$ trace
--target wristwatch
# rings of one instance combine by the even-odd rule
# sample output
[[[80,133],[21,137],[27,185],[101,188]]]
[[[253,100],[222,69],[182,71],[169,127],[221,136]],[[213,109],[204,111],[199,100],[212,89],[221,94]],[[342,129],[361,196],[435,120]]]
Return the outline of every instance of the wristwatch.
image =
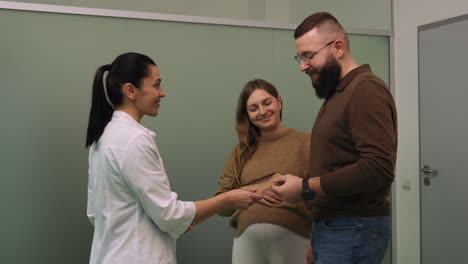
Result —
[[[302,180],[302,190],[301,195],[304,200],[310,200],[314,199],[315,195],[315,191],[314,193],[309,187],[309,181],[308,183],[309,178],[306,178]]]

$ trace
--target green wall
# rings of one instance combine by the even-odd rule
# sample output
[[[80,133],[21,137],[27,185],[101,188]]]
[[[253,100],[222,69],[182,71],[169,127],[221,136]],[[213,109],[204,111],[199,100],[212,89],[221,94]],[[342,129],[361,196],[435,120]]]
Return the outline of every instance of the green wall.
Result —
[[[392,29],[392,0],[355,0],[351,1],[335,0],[233,0],[141,0],[126,1],[105,0],[29,0],[25,1],[13,1],[19,2],[82,7],[135,11],[170,14],[244,20],[298,24],[306,17],[312,13],[323,11],[328,11],[335,15],[347,28],[365,30],[383,30],[389,33]]]
[[[234,113],[237,97],[245,82],[254,78],[263,78],[275,84],[284,98],[284,125],[309,132],[321,102],[316,98],[308,77],[299,71],[299,67],[293,59],[295,48],[291,30],[266,29],[169,22],[4,10],[0,10],[0,64],[2,129],[0,133],[2,183],[0,187],[0,233],[0,263],[64,263],[71,264],[88,262],[93,227],[86,218],[87,154],[84,144],[90,101],[92,77],[98,66],[112,61],[118,54],[128,51],[142,52],[154,58],[159,67],[168,97],[163,99],[158,118],[143,118],[143,124],[158,133],[158,143],[173,188],[185,201],[209,198],[217,187],[216,180],[236,140],[234,129]],[[228,227],[228,219],[216,216],[187,233],[178,241],[178,258],[180,263],[230,263],[233,230]],[[370,63],[375,73],[389,83],[389,45],[387,37],[351,35],[351,44],[353,52],[359,63]]]

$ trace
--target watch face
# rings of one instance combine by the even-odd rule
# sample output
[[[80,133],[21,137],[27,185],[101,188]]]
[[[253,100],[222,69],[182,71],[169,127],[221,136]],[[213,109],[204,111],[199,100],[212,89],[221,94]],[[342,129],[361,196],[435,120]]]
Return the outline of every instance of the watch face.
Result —
[[[315,195],[315,193],[311,190],[310,189],[308,183],[308,178],[304,178],[302,182],[302,190],[301,194],[304,200],[310,200],[314,199]]]

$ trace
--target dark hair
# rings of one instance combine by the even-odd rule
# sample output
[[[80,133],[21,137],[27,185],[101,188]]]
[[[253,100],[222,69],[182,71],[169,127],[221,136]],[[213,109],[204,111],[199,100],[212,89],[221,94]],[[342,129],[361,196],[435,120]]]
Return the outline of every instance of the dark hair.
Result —
[[[87,131],[86,143],[86,147],[90,146],[100,138],[103,133],[106,126],[110,121],[115,107],[120,106],[123,102],[122,86],[129,82],[138,88],[143,78],[147,77],[149,73],[148,68],[149,65],[157,66],[152,59],[145,55],[131,52],[119,55],[111,64],[107,64],[99,67],[95,74],[92,91],[92,100]],[[106,87],[105,91],[103,76],[106,71],[110,71],[105,79]]]
[[[261,79],[254,79],[254,80],[247,82],[240,94],[238,101],[236,113],[236,129],[239,140],[239,144],[235,154],[236,160],[235,184],[239,184],[239,178],[243,168],[246,163],[252,156],[256,150],[258,145],[258,139],[260,135],[260,129],[254,125],[250,119],[247,112],[247,101],[251,94],[257,89],[262,89],[277,99],[279,96],[277,89],[270,83]],[[282,108],[280,111],[280,120],[282,116]]]
[[[340,23],[338,21],[334,16],[327,12],[318,12],[320,13],[315,13],[311,15],[305,19],[303,21],[296,29],[294,33],[294,38],[296,39],[300,37],[314,28],[318,27],[324,23],[326,22],[330,22],[336,26],[341,30],[344,32],[344,30]]]

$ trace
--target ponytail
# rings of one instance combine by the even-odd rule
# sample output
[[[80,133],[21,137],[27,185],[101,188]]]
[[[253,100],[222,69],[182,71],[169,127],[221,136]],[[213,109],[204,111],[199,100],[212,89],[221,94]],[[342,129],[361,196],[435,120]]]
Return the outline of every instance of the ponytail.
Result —
[[[90,146],[100,138],[103,133],[106,126],[110,121],[112,117],[114,109],[110,101],[108,101],[105,90],[103,77],[105,72],[110,70],[111,66],[107,64],[100,67],[97,69],[93,83],[92,96],[92,102],[89,116],[89,120],[88,124],[86,142],[86,147]]]
[[[111,65],[107,64],[98,68],[95,75],[92,92],[92,101],[88,125],[86,141],[86,147],[89,147],[101,137],[107,124],[111,121],[114,109],[119,107],[123,104],[124,98],[121,88],[127,83],[130,83],[136,87],[139,88],[143,78],[147,77],[149,73],[148,66],[152,65],[156,66],[155,62],[147,56],[142,54],[132,52],[128,52],[120,55],[113,61]],[[105,81],[106,85],[104,89],[104,75],[105,71],[109,71]]]

